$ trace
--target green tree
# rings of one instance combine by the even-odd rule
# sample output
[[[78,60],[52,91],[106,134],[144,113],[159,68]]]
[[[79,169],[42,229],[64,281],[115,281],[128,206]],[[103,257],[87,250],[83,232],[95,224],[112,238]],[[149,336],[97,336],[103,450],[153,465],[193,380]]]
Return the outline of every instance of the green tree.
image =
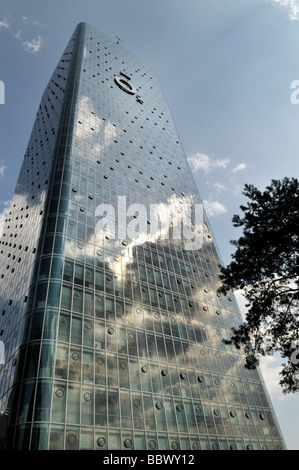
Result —
[[[233,328],[231,338],[224,343],[233,345],[238,349],[243,348],[245,355],[245,366],[250,369],[255,368],[259,363],[261,356],[271,355],[278,351],[284,359],[280,383],[284,393],[299,392],[299,274],[299,195],[298,180],[294,178],[285,178],[281,180],[273,180],[263,193],[252,185],[245,185],[243,194],[249,199],[246,206],[240,206],[244,216],[234,215],[232,220],[235,227],[242,228],[243,233],[238,241],[230,241],[237,248],[229,265],[221,268],[220,278],[222,283],[219,292],[227,294],[230,289],[241,289],[247,301],[247,312],[245,320],[238,328]]]

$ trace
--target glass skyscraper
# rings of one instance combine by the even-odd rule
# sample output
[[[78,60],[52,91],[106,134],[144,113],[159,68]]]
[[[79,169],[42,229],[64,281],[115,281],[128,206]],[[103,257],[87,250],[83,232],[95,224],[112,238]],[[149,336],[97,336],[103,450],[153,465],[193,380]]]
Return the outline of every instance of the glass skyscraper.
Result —
[[[233,295],[225,296],[217,294],[220,259],[205,214],[197,237],[196,208],[201,206],[201,200],[171,116],[153,69],[118,44],[85,23],[80,23],[75,30],[43,94],[0,242],[1,267],[0,341],[5,351],[5,364],[0,365],[1,449],[56,449],[135,450],[286,449],[262,378],[258,370],[251,371],[244,369],[242,353],[222,342],[242,320]],[[179,238],[175,222],[185,212],[193,231],[194,240],[186,233]]]

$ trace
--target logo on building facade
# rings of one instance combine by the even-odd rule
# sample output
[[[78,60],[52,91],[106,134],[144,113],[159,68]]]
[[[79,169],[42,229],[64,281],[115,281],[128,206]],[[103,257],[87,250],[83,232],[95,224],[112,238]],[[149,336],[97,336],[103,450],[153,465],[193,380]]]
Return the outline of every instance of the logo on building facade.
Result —
[[[137,89],[128,82],[132,79],[130,77],[121,71],[119,76],[115,76],[114,81],[118,86],[120,89],[127,93],[131,95],[135,95],[136,97],[136,101],[140,103],[141,104],[143,104],[143,101],[141,97],[137,93]]]

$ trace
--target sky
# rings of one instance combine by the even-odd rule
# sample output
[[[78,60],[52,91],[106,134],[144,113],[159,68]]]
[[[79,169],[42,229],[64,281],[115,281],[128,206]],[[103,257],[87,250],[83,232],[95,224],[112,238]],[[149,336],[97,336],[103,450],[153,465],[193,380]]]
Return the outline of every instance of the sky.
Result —
[[[246,201],[242,193],[245,183],[253,184],[262,191],[275,179],[282,179],[286,176],[298,178],[299,120],[299,106],[296,92],[299,76],[299,0],[83,0],[1,0],[0,13],[0,234],[3,227],[42,94],[73,31],[79,22],[85,21],[112,39],[121,38],[121,45],[155,68],[204,204],[224,264],[229,264],[234,249],[229,241],[239,239],[240,233],[232,224],[232,217]],[[263,360],[261,368],[275,411],[288,448],[299,450],[299,394],[284,395],[278,383],[282,359],[276,356]],[[245,311],[243,297],[236,292],[241,311]]]

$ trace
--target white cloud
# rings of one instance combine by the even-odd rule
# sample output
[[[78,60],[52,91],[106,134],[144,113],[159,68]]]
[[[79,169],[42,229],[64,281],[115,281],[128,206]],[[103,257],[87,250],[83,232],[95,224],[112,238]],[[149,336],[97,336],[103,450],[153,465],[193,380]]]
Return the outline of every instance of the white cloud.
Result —
[[[7,168],[5,165],[1,164],[0,167],[0,177],[4,177],[4,173],[6,168]]]
[[[204,207],[207,214],[210,217],[216,216],[227,212],[226,207],[221,203],[217,201],[211,201],[205,200],[204,203]]]
[[[232,170],[234,173],[246,169],[247,165],[248,164],[242,163],[239,164]]]
[[[275,356],[268,356],[261,358],[260,363],[260,369],[268,391],[272,399],[276,398],[280,400],[285,400],[287,395],[283,394],[281,385],[279,383],[281,379],[280,373],[282,369],[282,362],[283,362],[282,358],[274,355]]]
[[[16,34],[14,34],[14,37],[18,39],[20,39],[21,34],[21,30],[18,30]]]
[[[0,236],[2,236],[3,228],[4,230],[5,221],[7,217],[9,210],[10,201],[6,201],[2,204],[5,206],[3,210],[0,214]]]
[[[41,26],[41,23],[37,20],[33,20],[32,18],[25,16],[23,16],[22,19],[24,22],[31,23],[36,26]]]
[[[287,8],[289,16],[290,19],[294,21],[299,19],[299,0],[272,0],[272,3],[274,3],[286,8]]]
[[[244,291],[241,289],[237,289],[239,290],[235,290],[234,293],[239,309],[242,316],[243,320],[245,320],[246,315],[248,308],[247,310],[246,304],[248,303],[244,295]]]
[[[206,173],[210,172],[212,169],[219,168],[226,168],[229,162],[229,159],[223,159],[213,160],[212,158],[205,154],[201,153],[196,153],[188,157],[188,161],[192,170],[195,171],[202,170]]]
[[[243,190],[244,186],[240,184],[235,184],[232,188],[232,193],[235,195],[239,195]]]
[[[227,191],[227,189],[225,185],[219,182],[216,182],[212,185],[215,187],[218,192],[222,192]]]
[[[2,18],[4,19],[0,20],[0,30],[3,29],[9,29],[10,25],[10,24],[6,18]]]
[[[26,52],[36,54],[40,49],[43,42],[42,38],[39,34],[38,37],[38,38],[31,41],[32,42],[28,41],[23,42],[23,45],[24,49]]]

